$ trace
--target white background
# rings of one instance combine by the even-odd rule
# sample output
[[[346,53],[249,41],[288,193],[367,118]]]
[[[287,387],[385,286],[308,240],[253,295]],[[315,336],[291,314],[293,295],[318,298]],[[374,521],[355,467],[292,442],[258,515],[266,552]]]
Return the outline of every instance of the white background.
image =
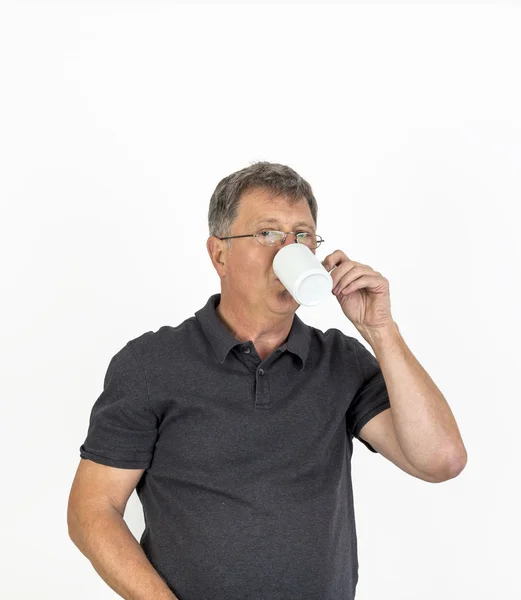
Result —
[[[521,8],[513,3],[441,5],[177,5],[166,2],[14,3],[0,5],[0,54],[1,343],[2,543],[1,598],[106,599],[117,597],[67,536],[66,505],[93,403],[100,394],[108,361],[128,340],[166,324],[175,326],[194,314],[221,285],[206,250],[208,201],[219,179],[259,159],[289,164],[311,184],[319,204],[318,232],[327,240],[316,253],[321,260],[336,249],[384,274],[390,280],[393,315],[407,344],[444,394],[455,415],[468,452],[468,466],[458,478],[435,485],[414,478],[354,440],[353,470],[360,567],[357,600],[513,600],[521,597],[519,575],[519,392],[521,245],[519,238],[521,143]],[[317,308],[299,307],[298,314],[307,323],[324,331],[333,326],[364,342],[333,296]],[[140,503],[134,493],[124,516],[137,539],[144,528]]]

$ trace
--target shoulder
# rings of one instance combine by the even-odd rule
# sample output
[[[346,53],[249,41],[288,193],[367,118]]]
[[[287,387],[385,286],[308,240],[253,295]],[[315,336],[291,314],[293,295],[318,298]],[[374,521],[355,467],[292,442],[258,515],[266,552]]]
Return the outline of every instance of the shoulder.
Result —
[[[186,352],[187,345],[192,342],[197,334],[197,326],[195,317],[191,317],[176,326],[164,325],[155,330],[150,330],[132,338],[127,341],[126,346],[132,350],[141,362],[149,364],[153,362],[168,360],[177,354]]]
[[[337,328],[328,328],[325,332],[313,326],[309,326],[313,336],[321,345],[328,346],[335,350],[341,350],[349,352],[355,352],[360,342],[355,338],[346,334]]]

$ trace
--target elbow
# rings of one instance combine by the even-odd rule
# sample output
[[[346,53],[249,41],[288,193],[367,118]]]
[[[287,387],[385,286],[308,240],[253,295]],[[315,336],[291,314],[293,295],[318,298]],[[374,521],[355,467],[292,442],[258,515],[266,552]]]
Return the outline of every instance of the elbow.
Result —
[[[67,511],[67,525],[69,538],[76,544],[76,540],[78,535],[78,525],[79,527],[78,519],[71,505],[69,505]]]
[[[88,515],[84,509],[82,510],[80,506],[70,502],[67,509],[67,525],[69,537],[76,546],[79,547],[82,541],[86,524],[88,521]]]
[[[436,483],[444,482],[454,478],[461,474],[467,463],[467,453],[465,448],[462,444],[457,450],[445,454],[445,459],[442,465],[437,468],[435,472],[431,474],[431,482]]]
[[[467,453],[465,448],[462,444],[456,453],[455,451],[452,462],[451,478],[457,477],[464,469],[467,463]]]

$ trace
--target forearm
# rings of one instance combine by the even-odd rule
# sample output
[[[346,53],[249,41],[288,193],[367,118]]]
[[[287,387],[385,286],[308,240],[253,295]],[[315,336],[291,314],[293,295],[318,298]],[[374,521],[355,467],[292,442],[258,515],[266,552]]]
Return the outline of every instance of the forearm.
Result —
[[[70,537],[82,553],[88,558],[99,575],[116,593],[126,600],[178,600],[149,561],[140,545],[129,529],[120,513],[115,509],[82,509],[81,514],[71,514],[68,519]]]
[[[466,452],[453,414],[443,395],[431,378],[411,352],[400,333],[397,325],[377,332],[363,332],[364,337],[371,345],[382,371],[390,399],[392,417],[397,439],[404,454],[412,465],[426,473],[441,473],[454,472],[463,468],[466,461]]]

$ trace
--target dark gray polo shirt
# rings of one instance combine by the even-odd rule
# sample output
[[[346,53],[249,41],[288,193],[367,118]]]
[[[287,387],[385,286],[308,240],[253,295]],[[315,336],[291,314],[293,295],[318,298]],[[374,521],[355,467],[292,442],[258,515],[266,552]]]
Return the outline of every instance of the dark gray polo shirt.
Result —
[[[382,372],[374,356],[359,341],[332,327],[325,332],[304,323],[295,313],[288,339],[262,362],[251,341],[240,342],[228,330],[215,311],[221,296],[215,293],[201,310],[175,327],[166,325],[129,341],[109,362],[102,392],[92,408],[87,435],[79,456],[112,467],[146,469],[136,489],[144,510],[145,528],[139,543],[153,565],[180,600],[353,600],[358,578],[358,562],[350,463],[354,442],[364,424],[390,405]]]

